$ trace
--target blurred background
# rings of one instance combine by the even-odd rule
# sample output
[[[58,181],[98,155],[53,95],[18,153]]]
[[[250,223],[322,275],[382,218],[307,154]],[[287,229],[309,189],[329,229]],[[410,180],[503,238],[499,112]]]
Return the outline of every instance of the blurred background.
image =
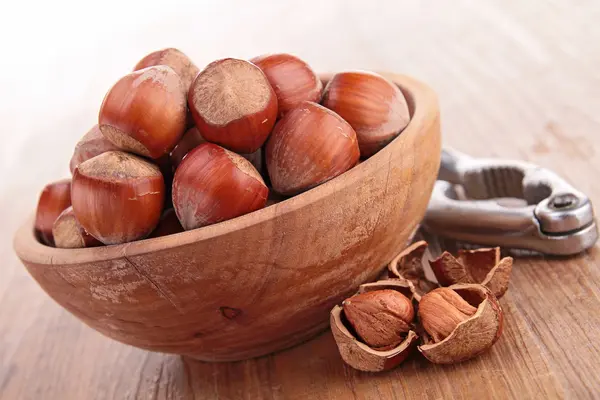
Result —
[[[249,58],[268,52],[290,52],[305,60],[318,72],[365,69],[409,74],[433,86],[440,98],[444,144],[475,155],[526,159],[557,170],[600,205],[600,189],[596,181],[582,176],[600,175],[600,161],[595,160],[600,148],[600,3],[596,0],[561,1],[481,0],[429,1],[328,0],[324,1],[142,1],[134,2],[107,0],[100,2],[57,0],[3,4],[0,14],[0,112],[2,143],[0,147],[0,212],[3,236],[0,245],[0,258],[5,262],[0,274],[0,317],[12,320],[10,328],[0,326],[0,358],[8,360],[31,325],[60,327],[59,311],[27,275],[11,249],[12,234],[33,211],[43,184],[68,176],[68,165],[75,143],[97,120],[98,109],[108,88],[149,52],[166,47],[177,47],[187,54],[201,68],[215,59],[226,57]],[[80,329],[78,322],[68,319],[71,329]]]
[[[94,3],[60,0],[49,2],[12,2],[0,15],[0,34],[2,38],[2,62],[0,66],[0,110],[3,144],[0,148],[0,172],[2,180],[2,205],[13,187],[41,188],[44,183],[68,174],[67,166],[74,144],[95,122],[102,99],[108,88],[148,52],[165,47],[177,47],[189,55],[199,67],[221,57],[249,58],[266,52],[288,52],[298,55],[320,72],[357,68],[408,73],[430,84],[440,94],[445,142],[459,148],[477,136],[486,152],[509,156],[522,156],[553,120],[559,120],[571,129],[571,135],[591,127],[588,123],[600,109],[600,53],[598,49],[600,8],[593,1],[559,2],[485,1],[422,2],[333,0],[293,2],[263,1],[128,2],[112,0]],[[520,132],[519,143],[499,142],[496,136],[512,129],[521,129],[526,122],[527,129]],[[492,123],[496,128],[483,139],[477,130]],[[21,199],[20,205],[31,210],[36,200],[34,196]],[[595,147],[581,145],[585,152],[593,151]],[[542,115],[547,116],[547,121],[537,120]],[[504,113],[495,113],[500,106]]]

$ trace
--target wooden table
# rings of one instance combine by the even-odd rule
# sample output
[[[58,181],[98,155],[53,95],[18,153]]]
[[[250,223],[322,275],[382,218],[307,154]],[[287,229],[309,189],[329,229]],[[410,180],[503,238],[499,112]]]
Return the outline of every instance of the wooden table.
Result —
[[[13,39],[2,52],[12,62],[2,62],[0,112],[2,123],[0,210],[3,224],[0,245],[0,398],[5,399],[114,399],[137,398],[255,399],[500,398],[591,398],[600,396],[600,249],[596,247],[576,258],[517,258],[509,291],[502,302],[506,317],[505,333],[489,353],[459,365],[435,366],[416,356],[393,371],[377,374],[360,373],[343,365],[329,331],[302,345],[268,357],[230,364],[211,364],[138,350],[112,341],[91,330],[52,302],[27,274],[12,251],[11,241],[14,231],[32,211],[43,183],[66,175],[71,149],[77,139],[92,125],[106,88],[148,51],[169,45],[182,48],[200,64],[225,56],[250,57],[264,52],[287,51],[301,55],[319,71],[361,68],[409,73],[429,83],[439,93],[442,110],[444,143],[474,155],[525,159],[556,170],[600,205],[600,138],[600,3],[592,1],[458,1],[424,5],[390,0],[387,8],[368,2],[338,0],[321,3],[254,3],[247,8],[228,2],[191,8],[106,4],[72,17],[73,9],[59,1],[33,15],[23,6],[7,19],[0,33]]]

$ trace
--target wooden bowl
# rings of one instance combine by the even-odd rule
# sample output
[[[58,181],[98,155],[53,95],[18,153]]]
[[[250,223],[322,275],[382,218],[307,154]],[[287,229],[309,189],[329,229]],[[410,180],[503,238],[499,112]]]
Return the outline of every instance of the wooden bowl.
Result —
[[[41,245],[34,236],[32,217],[16,233],[14,245],[17,254],[33,277],[54,300],[88,325],[107,336],[127,344],[154,351],[183,354],[206,361],[232,361],[264,355],[303,342],[328,327],[330,309],[357,290],[360,284],[375,279],[387,263],[401,251],[424,215],[440,163],[440,133],[438,104],[434,92],[422,83],[402,75],[383,74],[399,85],[408,100],[412,118],[406,130],[381,151],[341,176],[309,191],[253,213],[214,225],[173,235],[112,246],[84,249],[58,249]]]

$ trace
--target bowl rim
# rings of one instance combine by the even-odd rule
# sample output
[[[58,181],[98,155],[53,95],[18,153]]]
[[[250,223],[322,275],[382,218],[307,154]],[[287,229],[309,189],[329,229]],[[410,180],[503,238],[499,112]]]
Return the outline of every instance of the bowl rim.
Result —
[[[309,204],[320,200],[361,179],[363,175],[362,171],[376,164],[378,160],[391,157],[394,143],[405,140],[408,136],[418,135],[426,123],[432,107],[437,107],[437,96],[429,86],[409,76],[385,72],[377,72],[398,86],[405,96],[411,112],[411,119],[405,129],[385,147],[363,162],[335,178],[305,192],[251,213],[222,222],[192,230],[155,238],[150,238],[122,244],[78,249],[64,249],[45,246],[37,240],[34,233],[34,213],[30,216],[15,233],[13,244],[19,258],[32,263],[50,265],[67,265],[91,263],[141,255],[158,251],[185,246],[228,234],[234,231],[245,229],[293,212]],[[335,74],[319,74],[321,80],[326,82]]]

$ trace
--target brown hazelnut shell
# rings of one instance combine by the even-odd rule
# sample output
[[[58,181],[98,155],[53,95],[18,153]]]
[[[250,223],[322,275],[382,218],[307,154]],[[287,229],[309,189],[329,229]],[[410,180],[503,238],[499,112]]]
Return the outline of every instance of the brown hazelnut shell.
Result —
[[[69,166],[71,173],[73,173],[74,169],[81,163],[87,160],[105,152],[118,150],[120,149],[103,136],[99,128],[98,124],[96,124],[79,140],[75,147]]]
[[[266,144],[265,153],[267,169],[273,189],[283,195],[295,195],[324,183],[342,174],[356,165],[359,159],[359,150],[355,132],[350,125],[337,114],[316,103],[305,101],[285,114],[283,118],[278,121]]]
[[[422,260],[428,245],[426,241],[419,241],[410,245],[395,257],[388,265],[388,272],[390,277],[395,278],[401,278],[406,279],[414,285],[415,291],[415,297],[419,302],[422,295],[438,287],[436,283],[429,281],[425,276],[422,266]]]
[[[156,165],[140,157],[127,153],[112,150],[99,155],[78,165],[74,171],[71,194],[73,210],[78,221],[87,232],[104,244],[120,244],[145,238],[152,232],[158,223],[163,209],[166,188],[162,174]]]
[[[77,219],[72,209],[71,205],[60,214],[54,223],[52,231],[56,248],[83,248],[100,246],[103,244],[88,233],[81,225]]]
[[[212,62],[197,74],[188,92],[188,105],[196,126],[204,139],[238,153],[252,153],[256,151],[264,144],[272,130],[277,118],[278,106],[276,95],[267,78],[259,67],[245,60],[227,58]]]
[[[154,238],[166,236],[182,232],[185,231],[181,225],[173,208],[169,208],[163,212],[157,225],[153,232],[147,237]]]
[[[304,61],[293,55],[282,53],[276,54],[267,54],[256,57],[250,60],[254,64],[258,66],[264,73],[269,81],[275,92],[278,100],[278,113],[280,117],[304,101],[320,102],[322,96],[323,86],[322,82],[308,64]]]
[[[386,145],[404,130],[410,119],[407,102],[401,90],[392,82],[378,74],[364,71],[349,71],[335,74],[328,83],[323,92],[322,105],[334,111],[347,121],[356,132],[362,158],[367,158],[374,154]]]
[[[358,370],[372,372],[387,370],[395,367],[405,360],[416,346],[419,338],[417,334],[414,330],[410,330],[407,334],[405,339],[397,346],[391,349],[383,351],[377,350],[370,347],[357,338],[343,314],[343,306],[336,306],[331,310],[330,317],[330,324],[332,332],[342,359],[349,365]],[[370,291],[386,289],[396,290],[411,299],[413,298],[413,288],[409,281],[390,279],[361,285],[357,293],[364,293]]]
[[[193,63],[189,57],[179,50],[174,48],[165,48],[151,53],[147,55],[138,62],[134,68],[134,71],[157,65],[164,65],[173,69],[179,76],[186,91],[187,92],[193,80],[199,71],[199,68]]]
[[[54,246],[54,240],[52,231],[54,223],[60,214],[71,205],[71,179],[65,179],[47,184],[42,191],[39,198],[36,212],[34,228],[37,237],[42,243],[50,246]]]
[[[459,250],[457,258],[448,252],[444,252],[440,257],[430,262],[431,267],[440,285],[445,286],[460,283],[478,283],[483,285],[490,289],[497,298],[501,298],[507,290],[512,270],[513,259],[510,257],[501,258],[500,247],[494,248],[470,250]]]
[[[173,183],[172,196],[174,209],[184,229],[189,230],[231,219],[263,208],[266,204],[269,190],[262,179],[259,173],[250,162],[241,156],[215,144],[206,142],[200,145],[191,151],[184,159],[176,171]]]
[[[503,323],[503,312],[496,297],[485,286],[478,284],[458,284],[448,287],[456,292],[464,299],[472,305],[477,307],[476,313],[468,319],[458,324],[452,333],[443,340],[436,343],[432,342],[427,333],[423,333],[423,344],[417,348],[430,362],[441,364],[447,364],[465,361],[472,358],[489,349],[498,339],[502,333]]]
[[[172,166],[176,169],[187,154],[196,147],[203,143],[207,142],[206,141],[195,126],[188,129],[184,134],[178,143],[173,149],[170,154],[170,158]]]
[[[188,129],[176,146],[174,148],[170,154],[170,160],[174,170],[177,168],[185,156],[192,150],[201,144],[207,142],[202,136],[195,126]],[[263,150],[262,147],[252,153],[247,154],[241,153],[240,155],[252,163],[252,164],[263,176]]]
[[[131,72],[123,77],[113,85],[106,95],[101,106],[98,119],[99,128],[104,136],[120,149],[150,158],[157,159],[169,153],[178,142],[185,131],[187,107],[186,102],[186,91],[180,78],[169,66],[158,65]]]

